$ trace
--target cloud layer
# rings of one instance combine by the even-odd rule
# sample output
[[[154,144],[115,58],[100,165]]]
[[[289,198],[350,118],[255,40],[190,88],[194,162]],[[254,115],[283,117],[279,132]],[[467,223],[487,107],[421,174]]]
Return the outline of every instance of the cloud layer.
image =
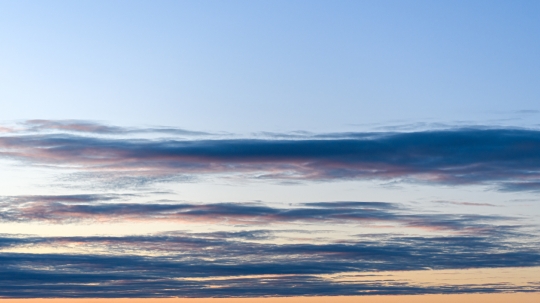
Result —
[[[360,241],[344,243],[314,244],[272,244],[256,242],[272,235],[268,230],[237,233],[226,232],[189,234],[181,233],[141,236],[115,237],[60,237],[52,238],[30,237],[0,237],[0,247],[7,248],[36,246],[104,248],[106,253],[56,254],[0,253],[0,274],[2,281],[0,288],[0,296],[17,297],[162,297],[255,296],[399,294],[486,292],[532,290],[533,285],[525,288],[511,285],[499,285],[485,284],[421,286],[408,282],[384,279],[372,281],[338,281],[320,275],[381,271],[437,269],[482,268],[526,266],[540,266],[540,255],[536,249],[515,246],[503,239],[494,240],[487,237],[387,237],[378,241]]]
[[[15,159],[23,162],[61,168],[68,167],[86,173],[137,177],[149,180],[166,178],[177,175],[216,175],[239,174],[247,178],[295,181],[325,181],[349,179],[375,180],[396,180],[449,185],[478,184],[494,186],[502,190],[517,191],[536,191],[540,182],[540,131],[517,129],[460,129],[398,133],[350,133],[309,136],[298,139],[226,139],[200,140],[112,138],[106,138],[93,135],[108,132],[123,133],[113,127],[91,124],[86,128],[72,122],[31,122],[61,133],[34,134],[24,135],[19,133],[0,136],[0,157]],[[61,132],[73,129],[86,132],[85,136]]]
[[[53,191],[58,195],[0,195],[0,223],[4,226],[33,226],[54,225],[54,231],[80,224],[91,228],[104,223],[122,227],[139,223],[159,226],[157,230],[172,226],[184,230],[140,235],[49,236],[0,234],[0,297],[239,297],[262,296],[458,293],[476,292],[540,291],[538,280],[531,278],[525,283],[422,283],[404,278],[377,276],[380,272],[516,268],[540,268],[539,228],[526,215],[474,214],[463,212],[464,208],[455,213],[429,211],[414,203],[406,204],[378,201],[307,201],[302,203],[226,202],[216,203],[182,201],[173,193],[146,192],[138,186],[162,182],[204,182],[206,177],[278,183],[302,182],[308,184],[346,180],[376,180],[453,186],[480,185],[503,191],[538,191],[540,187],[540,130],[465,128],[427,131],[317,134],[301,132],[286,134],[263,133],[246,137],[189,131],[175,128],[127,128],[74,120],[30,120],[16,126],[0,128],[0,158],[59,172],[72,187]],[[439,209],[499,205],[493,201],[461,202],[438,200]],[[94,191],[103,180],[109,188],[107,192]],[[126,194],[124,189],[135,185],[138,189]],[[72,194],[73,188],[82,188],[81,194]]]
[[[515,224],[517,218],[506,218],[501,216],[436,214],[420,213],[396,203],[348,201],[300,203],[289,207],[274,207],[258,203],[198,203],[158,202],[135,203],[129,202],[113,202],[130,196],[100,195],[23,196],[0,197],[0,206],[4,210],[0,215],[0,222],[44,222],[53,224],[117,221],[168,221],[236,225],[324,224],[351,224],[368,226],[374,224],[383,224],[406,228],[415,228],[434,231],[477,234],[495,232],[501,232],[500,222],[511,220]],[[511,226],[504,226],[504,230],[511,231]]]

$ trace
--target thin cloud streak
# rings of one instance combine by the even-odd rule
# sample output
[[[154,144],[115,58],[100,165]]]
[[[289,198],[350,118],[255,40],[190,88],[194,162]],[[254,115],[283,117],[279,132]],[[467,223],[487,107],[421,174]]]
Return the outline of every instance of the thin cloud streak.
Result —
[[[107,202],[119,199],[123,196],[103,195],[67,195],[65,196],[25,196],[0,198],[0,205],[3,209],[0,220],[4,222],[45,222],[53,224],[117,221],[167,221],[237,225],[242,224],[254,225],[283,224],[359,224],[367,226],[378,223],[392,224],[397,226],[445,232],[468,233],[484,233],[499,232],[503,228],[496,223],[511,219],[517,229],[516,218],[509,218],[501,216],[436,214],[420,214],[399,204],[384,202],[360,202],[356,201],[314,202],[297,204],[295,207],[281,208],[251,203],[207,203],[201,204],[189,203],[153,202],[149,203]],[[504,226],[507,231],[511,230],[512,226]]]
[[[151,127],[143,128],[125,127],[113,126],[86,120],[56,120],[35,119],[27,120],[18,124],[18,127],[0,127],[0,132],[13,133],[58,132],[63,132],[96,135],[120,135],[143,134],[161,134],[183,136],[214,136],[218,134],[198,131],[193,131],[172,127]]]

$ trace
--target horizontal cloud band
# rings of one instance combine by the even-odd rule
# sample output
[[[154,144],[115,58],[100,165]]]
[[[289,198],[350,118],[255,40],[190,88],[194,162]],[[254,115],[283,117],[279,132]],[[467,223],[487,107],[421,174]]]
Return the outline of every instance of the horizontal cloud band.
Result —
[[[0,222],[44,222],[60,224],[99,221],[111,221],[140,220],[151,221],[164,220],[185,222],[259,225],[292,223],[305,224],[313,223],[354,224],[368,225],[374,223],[390,224],[403,227],[418,228],[426,230],[481,234],[497,233],[502,232],[501,227],[496,224],[511,219],[516,222],[516,218],[508,218],[500,216],[478,215],[428,214],[411,214],[411,210],[399,204],[384,202],[359,202],[355,201],[302,203],[286,208],[250,203],[207,203],[203,204],[185,203],[141,203],[111,202],[110,200],[126,198],[121,195],[64,195],[62,196],[28,196],[0,197],[0,207],[4,210],[0,215]],[[512,230],[511,226],[504,226],[503,230]]]
[[[540,289],[531,285],[527,288],[488,284],[452,286],[448,285],[426,286],[410,285],[407,281],[382,279],[375,281],[337,281],[319,276],[329,274],[396,270],[453,269],[527,266],[540,266],[540,256],[537,250],[520,247],[498,240],[481,237],[404,237],[385,238],[380,241],[364,241],[330,244],[264,244],[246,240],[261,239],[272,234],[262,231],[235,233],[184,234],[180,233],[142,236],[110,237],[0,237],[0,247],[59,246],[77,245],[89,248],[106,248],[106,254],[50,254],[0,253],[0,296],[13,297],[161,297],[180,296],[185,297],[222,296],[319,295],[452,293],[473,292],[527,291]],[[134,251],[151,253],[145,256],[129,254]]]
[[[540,131],[513,129],[456,129],[443,131],[428,131],[405,133],[353,133],[329,135],[322,139],[309,138],[292,140],[258,139],[174,140],[170,139],[140,140],[124,138],[108,138],[62,134],[10,135],[0,137],[0,156],[38,164],[48,164],[52,166],[76,168],[84,172],[124,174],[144,178],[162,178],[166,176],[185,174],[195,175],[240,173],[248,177],[262,179],[295,180],[376,179],[404,179],[429,183],[450,184],[496,184],[504,190],[538,190],[540,182]]]

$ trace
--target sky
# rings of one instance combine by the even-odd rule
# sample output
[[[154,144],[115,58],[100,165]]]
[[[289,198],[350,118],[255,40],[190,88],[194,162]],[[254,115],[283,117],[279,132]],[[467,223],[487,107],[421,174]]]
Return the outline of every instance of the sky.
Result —
[[[195,298],[227,303],[228,298],[310,301],[334,296],[344,302],[366,298],[372,302],[425,298],[434,302],[504,298],[537,300],[540,290],[540,82],[540,2],[534,1],[12,1],[0,0],[0,289],[0,299],[62,298],[74,302],[82,298],[120,302],[125,298]]]

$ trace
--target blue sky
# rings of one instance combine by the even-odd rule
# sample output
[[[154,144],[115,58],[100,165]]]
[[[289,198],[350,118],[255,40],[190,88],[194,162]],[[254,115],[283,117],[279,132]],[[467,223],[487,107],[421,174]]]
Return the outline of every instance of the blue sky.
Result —
[[[313,131],[352,130],[356,124],[377,123],[457,122],[464,121],[485,122],[517,116],[515,111],[538,110],[539,84],[539,27],[537,15],[539,4],[535,1],[445,1],[340,1],[333,3],[322,1],[160,1],[156,2],[134,1],[16,1],[5,1],[1,4],[2,80],[3,120],[43,118],[101,120],[124,125],[147,124],[176,126],[191,129],[235,132],[309,130]]]
[[[0,1],[0,276],[0,297],[233,297],[391,294],[539,292],[540,281],[530,273],[540,267],[540,200],[540,56],[540,3],[533,1],[7,1]],[[452,271],[452,284],[436,279],[426,284],[417,272],[438,277]],[[477,281],[459,280],[473,275],[478,275]]]

